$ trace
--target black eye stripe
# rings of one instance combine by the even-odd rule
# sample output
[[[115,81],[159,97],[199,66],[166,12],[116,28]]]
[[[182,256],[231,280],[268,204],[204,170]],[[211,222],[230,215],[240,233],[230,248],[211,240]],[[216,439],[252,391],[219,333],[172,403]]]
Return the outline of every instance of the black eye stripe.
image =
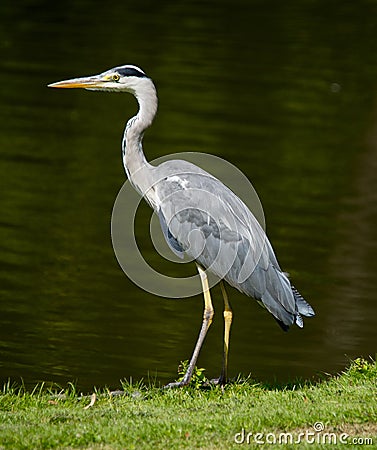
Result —
[[[126,67],[121,67],[117,68],[117,73],[121,75],[122,77],[129,76],[133,76],[143,78],[147,77],[146,76],[142,71],[137,69],[138,68],[124,66]]]

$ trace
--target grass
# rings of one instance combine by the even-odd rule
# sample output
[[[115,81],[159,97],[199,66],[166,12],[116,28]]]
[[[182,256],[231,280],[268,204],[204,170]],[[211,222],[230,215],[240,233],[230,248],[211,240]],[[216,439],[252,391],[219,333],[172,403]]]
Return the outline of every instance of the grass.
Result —
[[[327,378],[319,382],[276,387],[255,383],[251,379],[228,384],[223,391],[220,387],[204,388],[206,381],[201,368],[192,386],[183,389],[171,390],[139,384],[124,383],[122,392],[97,391],[91,396],[80,396],[72,386],[61,392],[44,389],[43,385],[36,387],[32,393],[6,384],[0,396],[0,449],[199,449],[265,448],[276,447],[273,443],[287,442],[279,448],[323,448],[322,442],[331,442],[330,448],[350,448],[352,443],[373,448],[377,443],[377,367],[375,362],[358,359],[351,363],[347,371],[335,377]]]

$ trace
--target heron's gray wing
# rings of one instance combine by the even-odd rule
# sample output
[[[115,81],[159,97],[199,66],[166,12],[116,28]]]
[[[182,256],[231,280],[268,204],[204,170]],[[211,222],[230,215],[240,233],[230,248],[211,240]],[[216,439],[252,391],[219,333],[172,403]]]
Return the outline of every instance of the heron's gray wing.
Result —
[[[204,171],[191,165],[182,171],[182,162],[176,161],[164,167],[165,174],[160,174],[160,182],[156,187],[165,228],[164,233],[170,247],[180,252],[185,252],[206,268],[242,292],[257,299],[277,320],[284,328],[296,322],[297,326],[303,326],[301,315],[315,314],[293,291],[288,278],[282,271],[264,231],[250,210],[233,192],[217,179]],[[180,167],[181,173],[177,172]]]
[[[222,278],[231,270],[240,272],[242,268],[238,255],[242,246],[242,242],[246,240],[244,227],[239,224],[225,202],[220,198],[207,192],[202,197],[203,191],[195,189],[174,189],[160,204],[159,216],[164,218],[163,228],[167,229],[164,234],[170,246],[176,249],[176,244],[171,240],[171,234],[181,249],[203,266]],[[256,251],[250,251],[249,259],[256,258]],[[247,248],[255,247],[256,243],[248,241]]]
[[[174,252],[182,250],[212,272],[221,278],[225,278],[229,283],[240,289],[240,284],[249,277],[256,266],[261,255],[265,251],[264,244],[266,237],[264,231],[247,207],[233,192],[214,177],[190,164],[183,172],[181,162],[174,161],[159,167],[158,181],[155,188],[158,199],[158,212],[165,237],[170,247]],[[178,166],[182,173],[177,176]],[[165,176],[160,172],[165,169]],[[170,168],[172,175],[167,173]]]

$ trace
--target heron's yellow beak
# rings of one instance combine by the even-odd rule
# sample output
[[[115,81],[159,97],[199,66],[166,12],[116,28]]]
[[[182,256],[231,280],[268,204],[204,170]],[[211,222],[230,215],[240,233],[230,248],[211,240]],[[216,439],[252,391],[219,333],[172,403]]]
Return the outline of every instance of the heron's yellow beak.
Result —
[[[48,87],[59,88],[76,88],[97,89],[102,87],[105,82],[98,77],[93,76],[91,77],[87,77],[71,79],[49,84]]]

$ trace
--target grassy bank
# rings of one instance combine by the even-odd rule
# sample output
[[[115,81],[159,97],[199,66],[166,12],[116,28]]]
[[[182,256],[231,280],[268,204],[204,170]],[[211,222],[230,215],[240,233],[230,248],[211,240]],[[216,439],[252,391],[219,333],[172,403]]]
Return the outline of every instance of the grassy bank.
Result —
[[[178,390],[165,390],[158,387],[124,384],[123,393],[102,391],[89,396],[81,396],[72,388],[62,392],[47,391],[40,385],[32,393],[6,385],[0,395],[0,449],[102,448],[107,449],[200,449],[265,448],[281,443],[280,448],[323,448],[321,442],[332,442],[331,448],[350,448],[352,443],[364,447],[371,448],[377,446],[377,368],[375,362],[359,359],[354,361],[346,372],[318,383],[278,387],[264,386],[249,380],[228,385],[223,391],[218,387],[203,390],[200,386],[202,380],[198,377],[194,386]]]

